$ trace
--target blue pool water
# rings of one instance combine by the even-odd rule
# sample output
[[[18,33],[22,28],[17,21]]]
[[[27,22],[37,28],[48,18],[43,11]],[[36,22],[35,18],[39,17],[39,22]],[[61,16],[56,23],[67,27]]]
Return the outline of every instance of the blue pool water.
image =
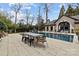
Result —
[[[42,34],[47,37],[57,39],[66,41],[71,42],[73,42],[74,35],[61,34],[52,33],[48,33],[40,32],[40,34]]]

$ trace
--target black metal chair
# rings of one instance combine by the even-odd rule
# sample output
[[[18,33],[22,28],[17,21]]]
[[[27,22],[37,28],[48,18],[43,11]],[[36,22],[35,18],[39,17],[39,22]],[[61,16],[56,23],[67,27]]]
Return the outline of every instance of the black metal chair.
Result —
[[[22,37],[22,42],[26,43],[28,41],[29,37],[28,36],[23,34]]]
[[[34,38],[31,36],[29,36],[29,40],[28,41],[31,47],[31,44],[33,44]]]
[[[27,37],[26,35],[24,42],[27,43],[29,39],[28,35]]]

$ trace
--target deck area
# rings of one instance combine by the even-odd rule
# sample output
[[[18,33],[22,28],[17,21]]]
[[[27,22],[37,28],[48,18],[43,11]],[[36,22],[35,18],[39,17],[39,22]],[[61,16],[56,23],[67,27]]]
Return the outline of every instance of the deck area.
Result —
[[[54,39],[51,40],[47,38],[48,45],[49,46],[45,48],[41,47],[35,47],[35,49],[32,45],[31,47],[27,44],[23,43],[21,40],[21,35],[17,34],[9,34],[9,35],[1,39],[3,40],[0,42],[0,56],[67,56],[65,55],[69,56],[78,55],[79,57],[79,43],[75,44],[76,43],[71,43],[59,40],[52,40]]]

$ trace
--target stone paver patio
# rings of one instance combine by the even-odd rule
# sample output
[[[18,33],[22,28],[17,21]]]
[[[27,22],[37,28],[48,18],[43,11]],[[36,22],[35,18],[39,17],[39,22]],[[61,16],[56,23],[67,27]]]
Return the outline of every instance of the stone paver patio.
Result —
[[[32,45],[31,48],[29,45],[22,42],[21,41],[21,35],[17,34],[9,34],[9,35],[1,39],[3,40],[0,42],[0,56],[57,56],[55,55],[60,56],[60,55],[63,56],[67,56],[65,55],[70,56],[72,56],[77,55],[78,57],[79,53],[79,46],[78,42],[77,44],[73,43],[71,43],[59,40],[55,40],[53,39],[51,40],[48,38],[47,37],[48,47],[45,48],[41,47],[35,47],[35,49]]]

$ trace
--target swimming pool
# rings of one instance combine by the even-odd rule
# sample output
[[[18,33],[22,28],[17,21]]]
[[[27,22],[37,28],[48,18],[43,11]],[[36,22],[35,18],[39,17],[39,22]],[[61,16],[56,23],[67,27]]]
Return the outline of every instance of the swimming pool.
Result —
[[[38,33],[42,34],[47,37],[56,39],[65,41],[69,42],[73,42],[74,40],[75,34],[63,33],[50,32],[40,32]],[[77,39],[77,38],[76,37],[76,39]]]

